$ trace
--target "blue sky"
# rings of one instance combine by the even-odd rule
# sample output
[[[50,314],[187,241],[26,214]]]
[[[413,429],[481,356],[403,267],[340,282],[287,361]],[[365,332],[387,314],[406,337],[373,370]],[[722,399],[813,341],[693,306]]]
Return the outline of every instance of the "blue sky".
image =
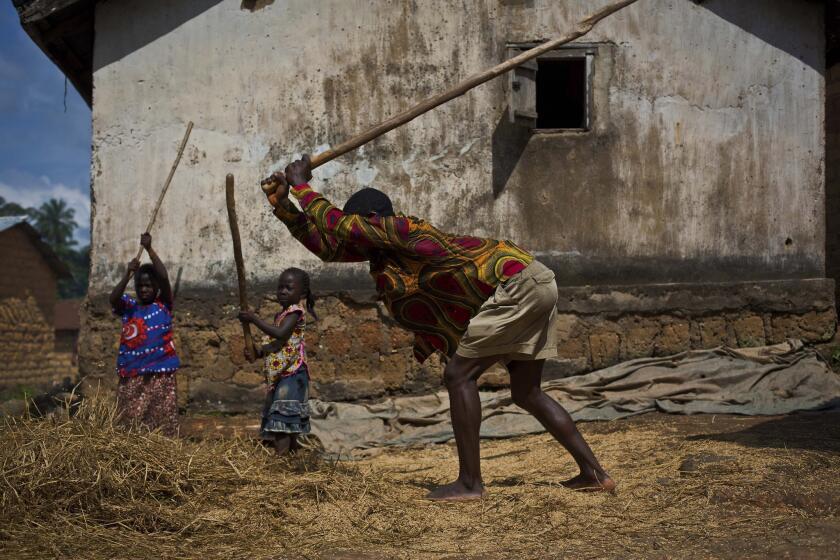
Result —
[[[50,198],[63,198],[76,211],[76,221],[81,225],[75,235],[81,246],[89,242],[90,197],[89,193],[91,122],[90,110],[71,84],[67,83],[66,113],[64,106],[64,76],[31,40],[21,27],[15,10],[9,0],[0,0],[0,197],[27,206],[37,206]]]

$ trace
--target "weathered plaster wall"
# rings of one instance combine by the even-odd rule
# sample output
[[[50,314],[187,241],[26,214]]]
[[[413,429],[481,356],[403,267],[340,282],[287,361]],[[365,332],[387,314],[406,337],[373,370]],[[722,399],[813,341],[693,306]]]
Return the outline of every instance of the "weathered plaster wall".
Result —
[[[687,0],[644,0],[603,22],[585,40],[608,43],[610,54],[596,59],[594,129],[591,133],[533,136],[499,197],[492,196],[492,137],[505,109],[504,79],[487,84],[317,172],[315,185],[340,202],[360,186],[375,185],[392,194],[398,206],[451,230],[512,238],[567,265],[566,284],[636,279],[615,271],[634,270],[643,281],[747,279],[823,276],[824,65],[821,6],[789,0],[692,3]],[[111,0],[98,7],[95,66],[93,292],[104,291],[133,252],[188,119],[197,123],[188,150],[155,228],[165,260],[182,269],[182,285],[211,287],[230,280],[233,264],[221,187],[226,171],[237,175],[245,255],[252,280],[269,281],[286,264],[319,269],[318,261],[294,242],[266,209],[256,181],[297,153],[335,142],[503,58],[505,41],[524,41],[553,36],[593,9],[597,2],[497,1],[364,2],[351,0],[277,2],[251,13],[237,1],[192,0],[179,7],[161,0]],[[192,19],[181,22],[178,10],[191,10]]]
[[[513,176],[510,191],[527,210],[551,215],[551,221],[533,220],[521,222],[532,245],[552,250],[569,283],[605,283],[725,280],[822,276],[823,80],[822,7],[816,4],[784,1],[707,1],[699,7],[688,1],[643,1],[605,22],[586,40],[614,42],[609,66],[595,62],[596,95],[593,132],[585,135],[553,135],[532,137]],[[516,3],[509,36],[514,40],[549,36],[588,10],[577,3],[538,1]]]
[[[451,231],[515,239],[554,267],[563,286],[685,282],[696,287],[708,282],[819,278],[824,276],[824,97],[822,17],[820,5],[789,0],[708,0],[699,6],[688,0],[642,0],[602,23],[585,40],[600,45],[595,63],[593,127],[590,133],[522,136],[506,127],[506,79],[488,83],[316,172],[315,186],[341,204],[356,188],[371,185],[389,192],[398,207]],[[93,219],[91,299],[82,334],[82,371],[109,371],[113,356],[106,337],[117,338],[101,300],[135,250],[188,119],[197,125],[153,232],[159,251],[180,283],[180,295],[194,321],[209,321],[221,304],[235,303],[233,261],[224,205],[224,174],[235,173],[244,252],[255,300],[266,294],[281,268],[294,265],[313,271],[318,293],[372,288],[363,266],[323,265],[296,243],[269,212],[257,185],[260,178],[301,152],[333,144],[504,58],[506,44],[554,36],[605,2],[533,0],[410,1],[288,0],[242,9],[240,0],[113,0],[97,5],[93,119]],[[406,390],[428,373],[406,365],[400,381],[381,390]],[[392,350],[384,347],[357,369],[359,378],[381,375],[369,367]],[[510,168],[509,179],[494,186],[494,168],[503,157]],[[232,309],[220,318],[235,337]],[[594,364],[589,341],[579,356]],[[202,329],[185,323],[183,338]],[[206,363],[194,375],[211,374],[213,366]],[[664,306],[647,314],[669,314],[675,309]],[[351,323],[357,313],[339,315]]]
[[[826,276],[836,280],[840,278],[840,59],[826,70],[826,183],[825,191],[826,195]],[[840,24],[840,13],[836,19]],[[840,6],[836,9],[840,12]]]

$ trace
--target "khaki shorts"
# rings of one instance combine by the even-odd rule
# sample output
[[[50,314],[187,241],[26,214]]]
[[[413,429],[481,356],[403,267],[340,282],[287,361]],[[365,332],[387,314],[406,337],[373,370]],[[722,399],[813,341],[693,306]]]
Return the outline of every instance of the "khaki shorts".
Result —
[[[470,321],[456,351],[462,357],[475,358],[499,355],[502,364],[514,360],[539,360],[557,356],[557,348],[555,328],[558,293],[554,273],[539,261],[533,261],[528,267],[497,287],[495,293],[481,307],[478,312]]]

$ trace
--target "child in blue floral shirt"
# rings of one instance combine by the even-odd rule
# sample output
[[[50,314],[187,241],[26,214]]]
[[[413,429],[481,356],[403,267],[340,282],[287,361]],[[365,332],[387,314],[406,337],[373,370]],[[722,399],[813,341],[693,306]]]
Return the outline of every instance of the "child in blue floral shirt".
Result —
[[[141,236],[141,243],[153,263],[140,266],[139,259],[133,259],[128,265],[123,277],[110,294],[110,303],[115,314],[121,317],[122,329],[116,370],[119,377],[117,396],[119,413],[123,421],[143,423],[150,429],[159,429],[167,435],[174,436],[178,431],[178,416],[175,373],[181,365],[172,340],[172,317],[173,295],[166,268],[152,247],[152,238],[147,232]],[[129,297],[124,291],[133,274],[136,298]]]

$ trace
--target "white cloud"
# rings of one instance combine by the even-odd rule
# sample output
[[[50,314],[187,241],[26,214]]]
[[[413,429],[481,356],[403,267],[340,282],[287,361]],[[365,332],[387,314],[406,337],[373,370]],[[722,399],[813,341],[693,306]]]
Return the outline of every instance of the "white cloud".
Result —
[[[75,220],[79,226],[75,232],[75,237],[81,246],[89,243],[90,197],[88,193],[61,183],[53,183],[46,175],[39,178],[32,178],[15,185],[0,182],[0,196],[10,202],[15,202],[25,207],[37,207],[51,198],[62,199],[66,201],[69,207],[75,210]]]

